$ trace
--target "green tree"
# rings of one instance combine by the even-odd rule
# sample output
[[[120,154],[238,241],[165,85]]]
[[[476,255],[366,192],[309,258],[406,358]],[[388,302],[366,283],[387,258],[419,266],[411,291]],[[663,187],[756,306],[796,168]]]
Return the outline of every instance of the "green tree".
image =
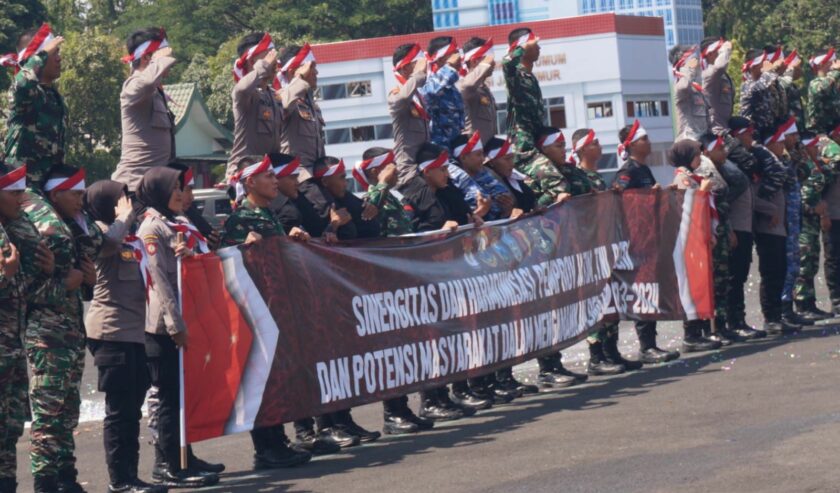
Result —
[[[122,83],[126,76],[126,68],[119,60],[122,53],[121,43],[115,38],[96,29],[83,33],[67,33],[66,41],[62,47],[63,71],[59,84],[68,108],[69,118],[67,163],[85,167],[93,180],[107,177],[113,170],[119,158],[121,128],[119,96]]]

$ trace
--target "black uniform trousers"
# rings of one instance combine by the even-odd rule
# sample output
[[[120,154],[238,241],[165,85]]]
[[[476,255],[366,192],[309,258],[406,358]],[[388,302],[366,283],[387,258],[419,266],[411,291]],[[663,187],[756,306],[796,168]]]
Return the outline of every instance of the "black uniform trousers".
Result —
[[[158,440],[155,446],[156,462],[166,464],[173,473],[181,470],[180,463],[179,400],[179,361],[178,350],[175,344],[169,336],[146,333],[146,349],[147,363],[152,384],[158,387],[159,404],[157,428]]]
[[[737,239],[737,246],[730,250],[729,264],[730,278],[730,282],[729,295],[727,303],[727,312],[728,322],[731,324],[741,323],[745,321],[745,298],[744,287],[749,275],[753,254],[753,233],[742,231],[735,231]]]
[[[786,272],[786,237],[761,233],[755,233],[755,242],[759,263],[759,271],[761,279],[760,286],[760,302],[765,322],[777,322],[781,321],[782,310],[781,299]]]
[[[824,273],[831,300],[833,306],[840,306],[840,220],[831,220],[831,231],[822,233],[824,253]]]
[[[105,393],[106,414],[103,423],[103,437],[106,462],[111,484],[124,484],[137,477],[140,444],[139,443],[140,422],[142,417],[141,409],[150,382],[144,345],[139,343],[107,341],[88,339],[88,345],[98,372],[98,390]]]

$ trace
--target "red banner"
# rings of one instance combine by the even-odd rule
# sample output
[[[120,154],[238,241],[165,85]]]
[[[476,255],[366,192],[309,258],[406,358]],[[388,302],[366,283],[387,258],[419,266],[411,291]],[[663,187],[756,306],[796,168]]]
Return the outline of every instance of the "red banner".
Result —
[[[189,443],[381,400],[485,373],[557,351],[578,341],[604,321],[705,319],[713,317],[709,195],[699,191],[633,191],[575,197],[540,214],[460,232],[347,243],[338,247],[276,238],[187,259],[182,264],[182,308],[190,338],[184,359],[187,438]]]

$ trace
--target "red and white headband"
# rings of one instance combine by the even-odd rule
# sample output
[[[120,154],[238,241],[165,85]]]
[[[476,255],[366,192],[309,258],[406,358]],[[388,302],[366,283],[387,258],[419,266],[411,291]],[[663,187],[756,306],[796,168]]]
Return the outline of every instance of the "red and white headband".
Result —
[[[814,147],[818,145],[820,140],[818,136],[815,135],[814,137],[803,139],[801,142],[804,147]]]
[[[439,154],[437,158],[419,163],[418,166],[421,172],[425,172],[433,169],[440,168],[448,163],[449,157],[448,153],[444,151]]]
[[[765,145],[770,145],[768,144],[783,142],[786,134],[787,124],[780,126],[774,134],[766,138],[764,142]]]
[[[797,126],[795,117],[790,117],[788,121],[786,121],[782,126],[783,130],[784,128],[783,135],[785,136],[798,133],[799,131]]]
[[[596,138],[594,129],[590,129],[586,136],[584,138],[580,139],[574,144],[572,153],[570,157],[570,161],[574,164],[578,163],[580,159],[579,156],[579,152],[585,147],[590,144],[594,142]]]
[[[184,186],[188,186],[193,187],[195,186],[195,181],[193,171],[190,167],[188,169],[184,171]]]
[[[565,138],[561,130],[557,130],[559,131],[549,134],[545,135],[540,138],[537,143],[537,148],[542,149],[553,144],[560,142],[565,142]]]
[[[785,59],[784,65],[787,67],[791,66],[794,62],[801,61],[801,59],[799,56],[798,52],[795,48]]]
[[[169,43],[165,36],[165,32],[161,29],[161,39],[157,40],[148,40],[140,44],[132,53],[122,57],[121,61],[128,64],[141,59],[143,56],[152,54],[160,49],[169,47]]]
[[[724,148],[725,142],[723,136],[719,136],[707,144],[706,144],[705,148],[707,152],[712,152],[717,149]]]
[[[431,68],[432,72],[436,72],[441,66],[441,62],[446,60],[454,53],[459,51],[458,45],[454,38],[452,38],[449,44],[439,49],[433,54],[427,54],[428,58],[431,64]]]
[[[646,131],[638,119],[635,119],[626,138],[618,147],[618,154],[621,159],[626,161],[629,157],[630,148],[631,144],[636,142],[648,135]]]
[[[673,68],[674,71],[677,72],[687,63],[690,58],[697,55],[697,51],[696,47],[692,47],[684,52],[680,59],[674,63]]]
[[[78,169],[80,170],[70,177],[61,177],[51,178],[44,184],[44,191],[48,192],[52,191],[85,190],[85,169]]]
[[[742,128],[736,129],[732,129],[731,132],[732,136],[737,137],[745,134],[749,132],[754,132],[755,128],[753,124],[751,123],[747,126]]]
[[[337,163],[329,166],[325,168],[320,169],[314,173],[314,178],[324,178],[339,175],[344,176],[346,168],[343,159],[340,159]]]
[[[361,187],[366,190],[370,186],[365,173],[368,170],[377,168],[395,162],[395,156],[393,150],[366,160],[361,161],[355,164],[352,173],[354,177]]]
[[[482,59],[486,56],[488,51],[490,51],[493,47],[493,41],[491,37],[482,45],[472,49],[464,54],[464,63]]]
[[[0,176],[0,191],[16,191],[25,190],[26,186],[26,166],[22,166],[4,175]]]
[[[275,46],[269,33],[266,32],[258,44],[255,45],[250,48],[235,61],[233,69],[233,75],[235,82],[237,82],[248,73],[247,62],[259,55],[274,48]]]
[[[509,44],[508,53],[512,52],[515,48],[519,46],[523,46],[528,43],[537,40],[536,36],[532,31],[524,34]]]
[[[401,83],[405,83],[405,79],[398,74],[399,71],[406,66],[426,56],[419,44],[414,44],[411,49],[407,52],[405,56],[394,65],[393,70],[398,79]]]
[[[830,48],[827,53],[813,57],[811,58],[809,63],[814,70],[817,70],[818,68],[826,63],[836,60],[836,56],[834,48]]]
[[[770,63],[774,63],[777,61],[785,58],[785,55],[781,47],[778,47],[773,53],[769,54],[768,53],[767,59]]]
[[[742,72],[745,73],[749,71],[752,68],[756,66],[761,66],[767,58],[767,53],[762,52],[761,55],[750,60],[745,61],[745,62],[742,66]]]
[[[706,57],[719,51],[725,42],[724,38],[722,37],[716,41],[712,43],[702,50],[700,54],[702,68],[705,69],[707,65],[706,61]]]
[[[483,146],[480,134],[477,130],[465,143],[454,148],[453,151],[454,157],[457,159],[461,158],[462,156],[479,150],[483,150]]]
[[[710,44],[704,49],[701,52],[701,56],[704,58],[720,50],[720,48],[725,44],[725,39],[722,37],[716,41]]]
[[[257,175],[267,171],[272,170],[271,161],[267,154],[261,161],[248,166],[242,169],[231,178],[231,182],[235,185],[236,198],[237,200],[245,196],[246,192],[244,187],[244,183],[248,177]]]
[[[280,178],[288,176],[297,175],[300,173],[300,160],[297,156],[289,162],[275,167],[274,168],[274,172],[277,177]]]
[[[15,54],[15,52],[0,56],[0,65],[8,67],[14,67],[19,71],[19,66],[32,56],[45,49],[47,44],[54,39],[50,26],[45,22],[38,30],[24,49]]]
[[[309,43],[305,43],[300,49],[298,53],[291,59],[284,64],[279,71],[280,79],[283,85],[286,85],[294,76],[295,71],[303,65],[307,63],[316,61],[313,51]]]
[[[485,154],[486,158],[486,161],[490,161],[499,158],[507,156],[513,154],[512,145],[509,139],[506,139],[500,147],[489,150],[487,150]]]

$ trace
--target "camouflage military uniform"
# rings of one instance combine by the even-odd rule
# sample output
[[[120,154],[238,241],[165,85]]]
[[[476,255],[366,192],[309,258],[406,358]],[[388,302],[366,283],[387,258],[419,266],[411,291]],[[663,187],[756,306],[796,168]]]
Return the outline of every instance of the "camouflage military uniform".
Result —
[[[828,133],[840,123],[840,86],[840,71],[832,70],[824,77],[816,77],[810,83],[808,89],[807,116],[807,128],[817,133]]]
[[[729,237],[730,230],[729,219],[731,208],[728,200],[729,186],[714,164],[704,156],[700,166],[693,172],[698,176],[711,180],[712,185],[711,189],[719,219],[718,225],[715,232],[716,242],[712,252],[714,293],[715,303],[715,317],[718,327],[723,328],[727,319],[726,310],[729,293],[730,280],[729,265],[730,246]]]
[[[775,111],[778,101],[777,93],[773,89],[778,75],[770,71],[764,73],[755,81],[748,74],[741,85],[740,106],[740,115],[751,120],[760,133],[774,128],[775,120]]]
[[[619,330],[619,324],[616,322],[606,324],[596,331],[591,332],[587,337],[587,341],[591,344],[600,342],[604,344],[608,339],[617,337]],[[602,175],[597,171],[580,168],[585,174],[590,183],[593,192],[598,192],[607,190],[607,185]]]
[[[782,302],[792,302],[795,281],[799,274],[799,263],[800,257],[799,242],[801,223],[801,199],[800,186],[797,174],[797,166],[788,154],[781,159],[787,170],[789,177],[784,189],[785,197],[785,217],[787,234],[786,239],[786,272],[782,296]]]
[[[24,206],[24,211],[44,238],[55,257],[55,270],[54,275],[55,297],[34,301],[30,307],[24,341],[31,375],[30,396],[32,415],[30,460],[33,477],[58,477],[60,481],[76,481],[73,432],[78,423],[80,400],[79,390],[84,366],[84,329],[82,325],[80,290],[67,292],[63,287],[63,280],[80,260],[71,229],[57,217],[47,202],[33,193],[36,199]]]
[[[806,124],[805,115],[802,103],[802,97],[800,89],[793,78],[791,74],[787,73],[778,79],[784,89],[786,94],[789,115],[796,117],[797,128],[802,129],[806,129]]]
[[[430,141],[445,148],[449,148],[450,142],[464,130],[466,112],[463,99],[460,92],[456,86],[459,76],[458,72],[449,65],[445,65],[435,72],[430,72],[424,85],[420,90],[426,105],[426,109],[430,118]]]
[[[794,156],[800,174],[802,209],[801,228],[798,240],[800,253],[799,262],[799,272],[795,282],[793,294],[794,301],[798,304],[806,303],[815,301],[814,278],[819,269],[820,245],[820,217],[813,211],[820,201],[826,185],[826,177],[820,164],[814,162],[802,151],[797,151]]]
[[[76,248],[80,259],[85,258],[93,261],[98,257],[104,243],[105,239],[101,229],[88,215],[82,212],[77,221],[69,221],[67,224],[73,234],[74,244]],[[81,290],[81,296],[84,301],[90,301],[93,297],[93,290],[94,286],[82,285]],[[77,315],[83,319],[84,314],[80,311]]]
[[[244,243],[249,233],[254,232],[265,238],[276,236],[285,236],[285,232],[280,222],[276,220],[270,209],[256,207],[246,198],[225,222],[222,237],[222,245],[231,246]]]
[[[556,202],[557,197],[564,192],[573,195],[579,195],[594,192],[593,186],[585,172],[573,165],[567,164],[556,165],[543,155],[539,155],[524,171],[527,176],[526,183],[534,192],[537,197],[537,203],[542,206],[548,206]]]
[[[25,269],[22,264],[17,274],[7,279],[0,270],[0,351],[3,355],[0,359],[0,479],[16,478],[16,444],[23,431],[28,409],[27,393],[28,389],[26,362],[22,344],[22,337],[26,321],[26,294]],[[0,256],[7,257],[12,242],[4,229],[0,225]]]
[[[471,210],[476,210],[478,195],[480,194],[486,198],[491,199],[491,203],[489,211],[483,217],[484,220],[496,220],[501,218],[502,210],[498,202],[494,199],[500,195],[509,194],[508,189],[492,176],[488,170],[484,169],[474,176],[471,176],[458,165],[450,163],[448,166],[448,170],[451,181],[456,187],[463,192],[465,201]]]
[[[503,59],[503,69],[507,90],[508,128],[507,134],[510,136],[515,149],[517,169],[524,172],[524,167],[540,155],[535,144],[534,137],[539,128],[546,124],[546,112],[538,79],[534,74],[526,70],[521,60],[525,50],[521,47],[517,47]]]
[[[46,53],[42,52],[30,57],[16,76],[9,92],[9,113],[4,150],[6,162],[13,166],[27,165],[27,177],[30,185],[40,185],[51,166],[63,162],[67,111],[62,97],[54,86],[46,86],[39,83],[39,74],[47,59]]]
[[[412,233],[412,219],[411,214],[407,211],[411,208],[407,206],[404,207],[396,197],[390,193],[389,188],[384,184],[377,184],[370,187],[367,191],[364,198],[366,202],[375,206],[379,209],[380,222],[381,226],[380,230],[382,237],[389,237],[402,235]]]
[[[840,234],[838,234],[839,220],[831,219],[831,230],[823,233],[824,273],[826,283],[832,303],[836,308],[840,303]],[[832,207],[836,207],[836,190],[840,176],[840,146],[831,139],[823,137],[820,143],[822,147],[821,156],[822,160],[828,163],[821,166],[826,178],[825,182],[824,197],[828,204],[830,218]]]

